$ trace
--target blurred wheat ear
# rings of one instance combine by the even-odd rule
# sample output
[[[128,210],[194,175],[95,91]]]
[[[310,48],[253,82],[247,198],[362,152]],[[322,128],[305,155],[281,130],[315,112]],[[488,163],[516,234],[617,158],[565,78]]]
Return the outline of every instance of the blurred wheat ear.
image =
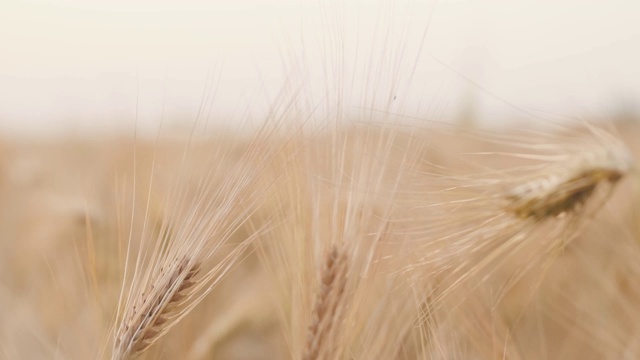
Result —
[[[511,212],[520,218],[527,219],[541,220],[548,217],[554,217],[572,211],[577,211],[587,202],[597,187],[602,183],[607,182],[611,184],[617,183],[633,166],[630,155],[621,149],[610,149],[606,148],[600,151],[584,154],[567,164],[567,170],[561,173],[534,180],[514,188],[506,197],[510,203],[507,207],[507,211]]]
[[[304,354],[301,359],[306,360],[331,359],[332,350],[331,349],[332,344],[326,341],[327,336],[333,326],[339,326],[335,318],[337,308],[342,300],[347,277],[348,265],[346,256],[334,245],[327,255],[324,265],[321,271],[321,285],[315,301],[312,316],[312,323],[309,327],[308,332],[308,336]]]

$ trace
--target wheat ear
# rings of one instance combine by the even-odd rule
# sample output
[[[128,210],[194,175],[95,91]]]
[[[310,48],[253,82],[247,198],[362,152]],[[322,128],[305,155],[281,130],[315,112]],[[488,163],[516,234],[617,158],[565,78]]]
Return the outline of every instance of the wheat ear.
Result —
[[[620,149],[605,149],[604,150],[588,153],[579,157],[573,162],[574,166],[569,166],[566,172],[533,180],[514,188],[505,198],[510,202],[507,206],[507,211],[513,213],[519,218],[539,220],[560,215],[577,210],[582,207],[591,196],[599,184],[606,182],[613,184],[617,183],[632,167],[631,157],[627,152]]]
[[[185,257],[180,260],[175,260],[166,266],[161,268],[156,278],[132,307],[131,315],[121,325],[117,332],[114,359],[121,359],[134,358],[151,346],[160,336],[164,330],[163,326],[169,318],[178,314],[178,310],[190,293],[195,283],[194,279],[200,268],[200,264]]]
[[[331,342],[327,340],[331,331],[337,324],[336,315],[339,307],[342,300],[347,278],[348,263],[344,252],[338,250],[334,245],[331,250],[327,255],[324,265],[321,271],[321,285],[315,301],[312,318],[312,323],[309,327],[307,341],[302,359],[307,360],[311,360],[329,358],[333,352],[331,349]]]

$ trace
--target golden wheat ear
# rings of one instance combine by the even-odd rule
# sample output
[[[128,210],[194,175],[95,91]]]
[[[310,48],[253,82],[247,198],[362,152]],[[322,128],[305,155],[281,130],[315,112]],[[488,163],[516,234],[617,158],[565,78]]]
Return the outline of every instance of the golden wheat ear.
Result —
[[[316,297],[315,304],[312,313],[312,322],[308,329],[307,341],[302,358],[304,360],[312,360],[325,358],[327,354],[333,353],[326,348],[333,346],[327,342],[332,326],[341,326],[337,322],[335,318],[337,310],[343,300],[343,295],[346,283],[348,267],[348,260],[346,254],[334,245],[327,255],[324,266],[321,271],[321,282],[320,289]]]
[[[214,142],[213,151],[210,142],[200,149],[188,141],[183,157],[170,170],[179,178],[162,195],[160,215],[149,213],[149,203],[142,219],[133,219],[129,240],[120,300],[111,337],[111,358],[116,359],[130,359],[139,357],[191,311],[246,254],[247,247],[259,236],[259,230],[246,233],[244,227],[267,192],[261,179],[271,156],[280,150],[274,137],[276,124],[267,124],[245,142],[230,148],[227,141]],[[153,164],[160,163],[160,159],[154,159]],[[148,195],[154,191],[149,185]]]
[[[316,360],[394,358],[406,337],[406,329],[418,315],[409,285],[394,278],[390,259],[397,253],[399,240],[394,239],[393,224],[396,197],[413,161],[405,135],[393,128],[368,125],[334,128],[324,133],[302,138],[297,157],[284,169],[288,174],[274,200],[278,210],[269,213],[277,224],[260,245],[266,266],[274,278],[277,306],[290,358]]]
[[[633,168],[633,162],[629,152],[622,148],[604,148],[576,156],[566,163],[564,171],[532,180],[516,187],[505,196],[509,203],[505,209],[520,218],[539,220],[577,211],[584,206],[599,185],[605,183],[615,184]]]
[[[172,317],[180,314],[180,307],[185,304],[192,292],[196,281],[195,277],[200,269],[200,264],[184,257],[181,261],[177,259],[165,267],[161,268],[154,282],[141,295],[132,307],[128,318],[121,325],[116,334],[115,353],[120,355],[116,358],[123,358],[134,357],[149,348],[166,330],[164,326]]]
[[[416,189],[414,197],[406,202],[412,210],[413,221],[407,221],[408,226],[399,230],[414,238],[406,244],[408,252],[416,259],[404,265],[405,269],[415,269],[420,272],[427,267],[442,283],[438,295],[434,295],[434,303],[442,303],[455,287],[465,287],[464,282],[477,283],[495,273],[520,263],[509,272],[512,279],[506,279],[500,286],[506,289],[524,273],[538,266],[558,254],[561,249],[579,234],[586,220],[608,200],[612,188],[635,167],[626,146],[612,136],[593,130],[591,134],[585,135],[575,131],[558,139],[552,135],[518,144],[495,141],[489,151],[480,154],[491,155],[486,164],[478,164],[482,171],[472,175],[449,176],[426,173],[420,175],[418,184],[427,190]],[[503,163],[494,165],[488,162],[501,159]],[[513,166],[515,160],[520,160],[517,166]]]
[[[423,340],[423,358],[503,358],[517,358],[531,353],[520,353],[518,348],[525,339],[514,337],[524,332],[514,330],[522,313],[535,311],[529,307],[550,265],[559,258],[559,249],[578,236],[590,217],[609,199],[611,192],[636,167],[624,144],[612,137],[595,132],[587,136],[574,131],[556,144],[548,144],[556,139],[550,134],[539,142],[506,145],[497,140],[493,147],[477,147],[490,157],[480,161],[474,169],[482,169],[470,176],[467,168],[462,168],[463,175],[448,175],[420,169],[414,196],[404,201],[412,218],[395,229],[407,235],[406,249],[415,260],[407,261],[398,267],[415,271],[416,277],[424,279],[424,288],[433,288],[428,294],[429,314],[419,321],[424,330],[416,337]],[[495,353],[487,340],[492,338],[503,344]],[[464,345],[458,357],[453,352],[458,345]],[[477,351],[488,356],[470,355]],[[515,285],[528,291],[513,290]],[[451,168],[449,173],[455,173],[457,169]],[[477,154],[471,159],[477,161]]]

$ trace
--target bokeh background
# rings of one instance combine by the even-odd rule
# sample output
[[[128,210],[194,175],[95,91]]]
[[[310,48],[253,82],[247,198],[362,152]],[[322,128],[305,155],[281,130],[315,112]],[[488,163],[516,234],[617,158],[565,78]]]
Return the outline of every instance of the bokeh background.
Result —
[[[342,96],[348,106],[380,107],[408,116],[449,121],[462,120],[488,124],[582,117],[595,118],[627,117],[637,113],[640,96],[640,2],[627,0],[468,0],[414,1],[186,0],[145,1],[103,0],[5,1],[0,2],[0,131],[7,133],[48,134],[122,131],[137,122],[139,128],[156,129],[162,117],[169,123],[192,121],[207,98],[212,122],[225,123],[248,112],[256,119],[263,117],[288,79],[304,77],[320,93],[339,77],[350,96]],[[371,98],[371,91],[393,97],[394,104]],[[382,84],[365,83],[373,74],[388,79]]]

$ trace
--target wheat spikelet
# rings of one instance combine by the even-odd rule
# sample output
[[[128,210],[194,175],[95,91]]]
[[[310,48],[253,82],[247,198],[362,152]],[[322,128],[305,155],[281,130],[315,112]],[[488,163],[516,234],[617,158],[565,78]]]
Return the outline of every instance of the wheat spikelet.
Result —
[[[411,166],[414,153],[406,150],[419,148],[406,143],[407,138],[401,133],[389,128],[378,128],[374,124],[350,128],[339,128],[317,137],[306,137],[300,141],[303,145],[295,159],[286,169],[288,175],[276,197],[277,211],[271,211],[268,215],[279,220],[267,240],[261,243],[265,262],[282,293],[276,299],[292,359],[348,359],[389,358],[398,353],[417,314],[417,308],[406,280],[391,276],[390,263],[396,251],[393,227],[394,201],[401,179],[408,175],[407,167]]]
[[[242,227],[255,210],[265,192],[264,188],[258,184],[270,155],[279,150],[273,139],[276,123],[269,123],[240,145],[231,147],[222,142],[209,149],[209,142],[197,143],[191,138],[186,144],[175,174],[177,178],[163,193],[161,203],[164,211],[153,215],[148,199],[144,212],[137,221],[141,223],[141,230],[137,229],[132,218],[126,253],[124,279],[112,334],[112,359],[125,359],[139,356],[193,310],[241,258],[250,244],[259,234],[259,230],[244,233]],[[153,175],[162,164],[154,153],[148,192],[152,195]],[[204,145],[204,151],[198,152],[197,145]]]
[[[554,217],[572,211],[577,211],[588,201],[598,185],[604,182],[615,184],[629,171],[632,165],[630,155],[626,152],[619,149],[604,149],[583,155],[568,163],[569,168],[563,173],[555,174],[520,185],[512,190],[506,197],[511,202],[507,207],[507,211],[511,212],[520,218],[525,219],[529,218],[539,220],[549,217]]]
[[[312,323],[309,327],[303,360],[331,359],[332,349],[330,348],[331,344],[326,341],[327,335],[333,326],[339,326],[337,319],[335,318],[337,310],[343,300],[343,295],[347,277],[348,265],[346,256],[334,246],[327,255],[325,263],[321,273],[321,285],[315,301],[312,318]]]
[[[133,358],[142,353],[154,343],[165,330],[163,326],[184,302],[195,283],[195,277],[201,265],[186,258],[172,262],[161,268],[159,272],[149,288],[144,291],[133,306],[126,321],[122,323],[116,334],[116,338],[114,359],[124,359]]]
[[[496,289],[491,300],[498,303],[508,296],[511,288],[525,279],[527,274],[536,274],[528,278],[530,290],[537,287],[551,264],[568,244],[579,235],[588,219],[608,200],[610,193],[595,191],[601,188],[611,190],[634,166],[625,145],[613,137],[593,129],[590,136],[564,139],[564,146],[549,144],[549,138],[538,140],[545,145],[540,150],[534,142],[528,147],[529,153],[514,151],[501,154],[536,161],[538,164],[502,170],[487,168],[478,174],[459,176],[448,176],[424,172],[418,184],[428,190],[415,189],[414,196],[406,201],[415,225],[409,222],[397,231],[407,234],[412,240],[406,244],[407,256],[415,258],[397,267],[421,274],[432,274],[425,278],[425,287],[432,287],[431,302],[436,307],[449,307],[451,303],[461,304],[466,300],[457,295],[459,289],[470,296],[490,284]],[[528,145],[520,143],[520,151]],[[486,154],[498,154],[495,150]]]
[[[426,216],[423,221],[432,227],[418,236],[424,242],[420,254],[418,274],[428,271],[433,275],[434,290],[429,299],[435,313],[443,313],[441,318],[424,322],[426,338],[423,353],[425,358],[525,358],[534,354],[542,358],[557,358],[546,354],[563,354],[561,349],[587,354],[574,345],[590,335],[572,333],[578,330],[566,324],[579,324],[587,329],[592,318],[582,319],[563,318],[558,312],[548,308],[557,304],[547,302],[548,288],[541,289],[544,283],[557,281],[564,268],[553,266],[560,260],[571,260],[584,244],[580,243],[565,250],[567,246],[584,235],[585,226],[592,225],[595,214],[609,201],[614,188],[620,187],[621,180],[634,170],[633,160],[626,147],[617,139],[596,132],[584,140],[575,133],[561,146],[544,143],[554,153],[550,154],[512,152],[514,157],[533,159],[541,164],[496,172],[489,170],[474,176],[433,178],[435,183],[442,181],[444,189],[428,193],[436,201],[422,200],[434,215]],[[612,353],[619,354],[622,346],[634,347],[628,343],[615,344],[613,339],[629,341],[627,336],[619,334],[607,336],[607,348],[617,349]],[[490,314],[492,324],[484,329],[464,319],[472,318],[469,313],[485,322]],[[565,338],[573,342],[564,349],[561,340]],[[604,269],[595,269],[591,265],[589,270],[600,274]],[[567,300],[573,301],[573,292],[567,291]],[[610,237],[606,237],[607,246],[612,246]],[[564,328],[554,321],[565,321]],[[492,350],[491,338],[497,341]],[[458,345],[460,354],[454,354]]]

